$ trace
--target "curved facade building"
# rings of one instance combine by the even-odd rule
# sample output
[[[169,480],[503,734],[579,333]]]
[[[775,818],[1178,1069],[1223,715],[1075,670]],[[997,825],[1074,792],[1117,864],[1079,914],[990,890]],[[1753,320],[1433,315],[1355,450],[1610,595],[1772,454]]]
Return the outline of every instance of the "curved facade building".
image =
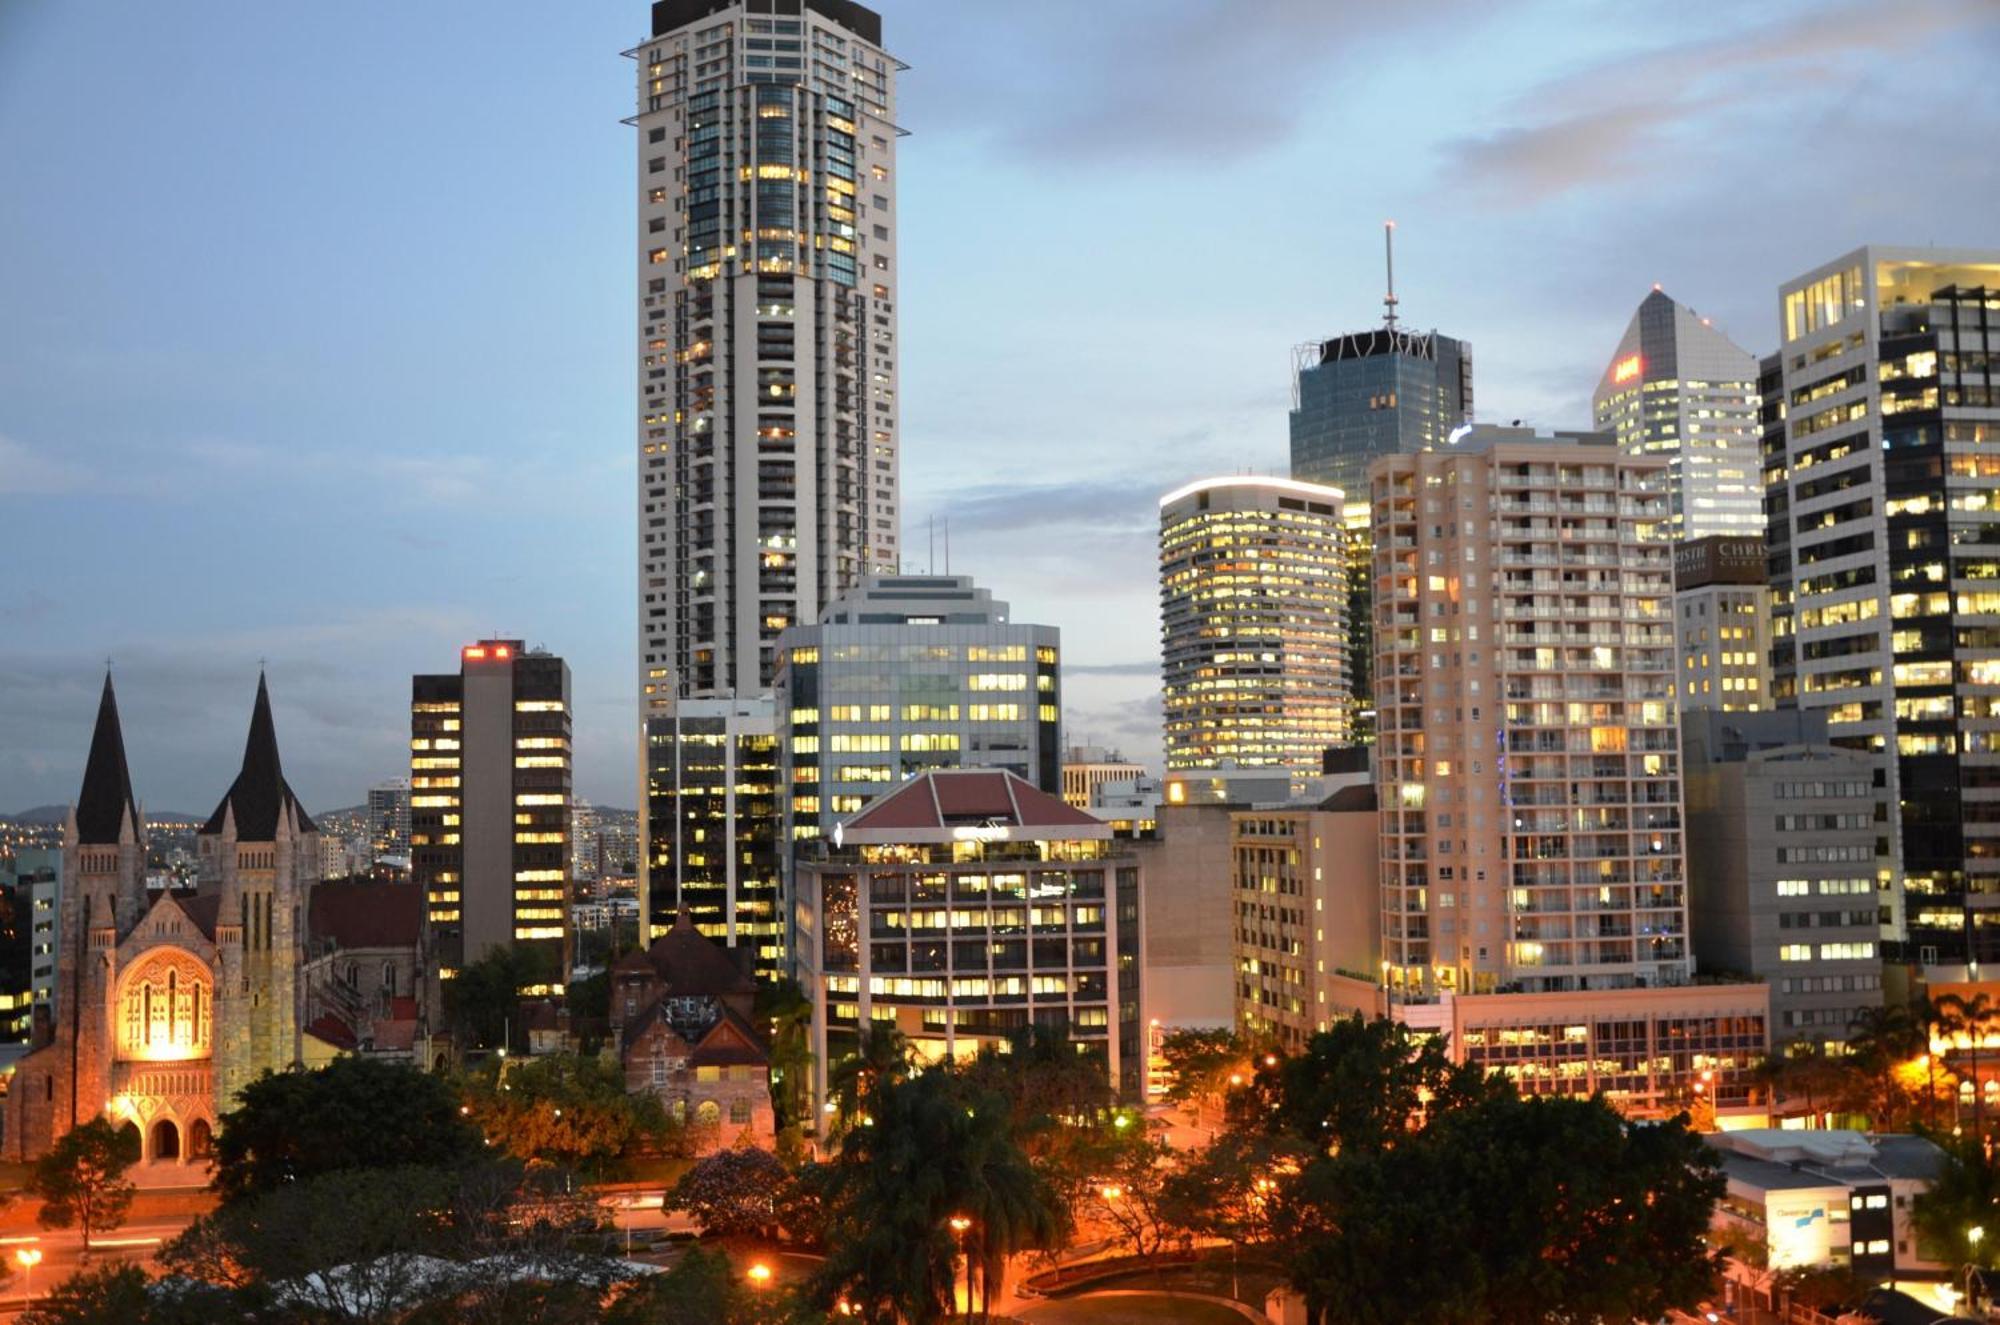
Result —
[[[1349,741],[1352,714],[1342,490],[1293,480],[1244,476],[1198,481],[1161,499],[1161,587],[1166,766],[1170,769],[1282,767],[1317,772],[1323,749]]]

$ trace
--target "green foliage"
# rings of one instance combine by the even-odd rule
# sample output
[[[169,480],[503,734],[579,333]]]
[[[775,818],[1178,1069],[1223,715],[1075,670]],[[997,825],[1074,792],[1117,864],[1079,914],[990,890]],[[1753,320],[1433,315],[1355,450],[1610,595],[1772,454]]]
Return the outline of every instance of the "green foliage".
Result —
[[[912,1052],[905,1038],[893,1026],[876,1026],[860,1032],[858,1051],[832,1063],[828,1075],[828,1089],[836,1108],[836,1117],[840,1126],[847,1126],[868,1113],[872,1095],[877,1089],[900,1082],[910,1076]]]
[[[775,1325],[789,1318],[789,1302],[776,1289],[752,1290],[734,1275],[724,1254],[691,1247],[667,1273],[641,1281],[622,1294],[603,1316],[604,1325]]]
[[[810,1033],[811,1003],[795,980],[759,983],[753,1015],[757,1025],[768,1030],[773,1104],[779,1131],[803,1126],[809,1109],[808,1090],[813,1064]]]
[[[768,1152],[746,1146],[723,1150],[700,1160],[682,1176],[665,1200],[665,1208],[687,1212],[704,1236],[719,1237],[746,1235],[771,1240],[778,1235],[782,1210],[786,1209],[792,1178],[777,1158]]]
[[[1163,1140],[1148,1134],[1144,1127],[1134,1126],[1114,1135],[1100,1152],[1101,1158],[1092,1180],[1083,1187],[1081,1205],[1084,1218],[1113,1230],[1115,1243],[1137,1256],[1148,1257],[1189,1240],[1183,1206],[1178,1204],[1168,1185],[1173,1150]]]
[[[601,1058],[559,1054],[508,1062],[502,1071],[478,1076],[468,1084],[466,1096],[474,1124],[497,1145],[518,1158],[598,1171],[617,1157],[641,1152],[654,1153],[665,1145],[675,1129],[656,1095],[627,1093],[622,1068]]]
[[[239,1107],[223,1115],[217,1141],[213,1187],[227,1204],[327,1173],[349,1169],[463,1166],[483,1157],[485,1149],[480,1132],[460,1112],[460,1101],[447,1081],[408,1066],[345,1056],[318,1070],[266,1073],[243,1090]]]
[[[545,960],[532,949],[504,945],[465,965],[453,979],[444,983],[444,1016],[461,1050],[479,1048],[506,1048],[511,1052],[526,1052],[527,1032],[520,1008],[520,989],[554,980],[556,973],[547,970]]]
[[[964,1245],[990,1296],[998,1296],[1007,1255],[1053,1244],[1061,1229],[1054,1196],[1013,1136],[1005,1100],[945,1069],[906,1078],[877,1078],[866,1096],[869,1120],[848,1130],[824,1181],[827,1258],[809,1293],[821,1310],[849,1300],[870,1320],[889,1314],[908,1325],[932,1325],[945,1315],[954,1274],[954,1215],[970,1219]]]
[[[135,1265],[116,1265],[84,1270],[68,1278],[19,1318],[19,1325],[144,1325],[152,1320],[145,1272]]]
[[[1910,1220],[1918,1238],[1918,1251],[1923,1257],[1953,1266],[1976,1265],[1985,1270],[1995,1267],[2000,1248],[2000,1168],[1974,1138],[1942,1139],[1946,1159],[1929,1188],[1913,1197]],[[1976,1227],[1983,1232],[1976,1238],[1969,1232]]]
[[[1712,1155],[1683,1121],[1631,1126],[1600,1100],[1521,1099],[1509,1093],[1494,1093],[1435,1119],[1425,1130],[1390,1147],[1316,1159],[1278,1198],[1278,1217],[1305,1229],[1290,1263],[1293,1281],[1312,1307],[1353,1325],[1485,1321],[1500,1325],[1538,1325],[1551,1320],[1657,1319],[1670,1307],[1688,1305],[1713,1290],[1715,1259],[1702,1240],[1723,1185]]]
[[[136,1191],[123,1175],[141,1158],[137,1131],[100,1117],[70,1130],[34,1166],[27,1190],[44,1202],[37,1219],[43,1229],[80,1228],[84,1253],[90,1252],[92,1234],[113,1230],[124,1222]]]
[[[299,1277],[335,1266],[360,1265],[401,1254],[442,1252],[460,1177],[452,1171],[418,1167],[338,1170],[246,1196],[196,1221],[160,1250],[160,1262],[171,1271],[193,1280],[235,1288]]]
[[[1229,1113],[1233,1129],[1296,1138],[1309,1148],[1336,1147],[1346,1151],[1383,1149],[1414,1128],[1425,1115],[1438,1116],[1505,1089],[1474,1065],[1453,1065],[1439,1037],[1419,1034],[1389,1019],[1365,1020],[1358,1016],[1334,1022],[1329,1030],[1313,1036],[1303,1053],[1282,1057],[1270,1053],[1257,1060],[1251,1080],[1230,1098]]]
[[[1229,1088],[1228,1077],[1233,1073],[1247,1073],[1251,1058],[1251,1048],[1248,1041],[1231,1029],[1181,1029],[1168,1033],[1162,1041],[1161,1054],[1171,1079],[1166,1098],[1178,1103],[1199,1105],[1222,1098]]]
[[[1044,1180],[1050,1185],[1062,1226],[1062,1242],[1067,1243],[1074,1226],[1074,1214],[1099,1184],[1097,1176],[1115,1163],[1122,1135],[1102,1051],[1073,1041],[1065,1027],[1034,1024],[1012,1035],[1006,1053],[988,1047],[961,1070],[962,1079],[972,1088],[989,1092],[1005,1102],[1010,1133]],[[1129,1130],[1139,1121],[1129,1113],[1122,1120]]]

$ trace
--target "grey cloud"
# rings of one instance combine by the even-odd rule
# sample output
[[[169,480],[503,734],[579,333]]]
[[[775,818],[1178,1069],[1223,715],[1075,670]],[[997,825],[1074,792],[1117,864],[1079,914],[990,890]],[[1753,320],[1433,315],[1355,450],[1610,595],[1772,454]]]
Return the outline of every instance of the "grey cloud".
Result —
[[[1157,658],[1148,660],[1102,663],[1080,663],[1070,660],[1063,662],[1063,670],[1066,675],[1118,676],[1134,676],[1157,677],[1160,673],[1161,664]]]
[[[996,139],[1001,146],[1047,165],[1120,163],[1136,158],[1173,161],[1233,160],[1286,142],[1304,126],[1314,106],[1296,91],[1324,77],[1331,66],[1356,67],[1390,43],[1421,44],[1435,28],[1483,9],[1455,0],[1415,8],[1354,0],[1103,0],[1084,7],[1058,0],[1035,0],[997,8],[985,23],[957,5],[898,19],[921,44],[960,49],[932,53],[975,73],[921,108],[926,124],[948,123],[975,134],[994,124],[1010,125]],[[924,95],[914,79],[905,98]]]
[[[41,496],[58,495],[84,490],[92,485],[92,475],[86,468],[4,436],[0,436],[0,496]]]
[[[1806,7],[1759,26],[1618,56],[1548,81],[1515,97],[1504,113],[1514,123],[1444,145],[1445,177],[1467,183],[1496,201],[1516,205],[1546,203],[1576,190],[1610,187],[1641,173],[1660,175],[1668,155],[1680,153],[1703,159],[1758,145],[1746,132],[1747,117],[1805,120],[1852,97],[1892,52],[1917,48],[1958,32],[1990,43],[1996,30],[1994,11],[1985,0],[1908,0],[1891,14],[1869,3]]]

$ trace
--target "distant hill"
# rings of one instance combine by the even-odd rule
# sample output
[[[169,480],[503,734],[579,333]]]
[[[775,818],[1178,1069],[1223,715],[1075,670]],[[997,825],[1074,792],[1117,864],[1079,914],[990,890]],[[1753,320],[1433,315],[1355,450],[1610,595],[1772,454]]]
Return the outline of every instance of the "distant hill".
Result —
[[[26,825],[39,826],[59,825],[63,823],[68,811],[68,806],[59,804],[34,807],[12,815],[0,816],[13,822]]]

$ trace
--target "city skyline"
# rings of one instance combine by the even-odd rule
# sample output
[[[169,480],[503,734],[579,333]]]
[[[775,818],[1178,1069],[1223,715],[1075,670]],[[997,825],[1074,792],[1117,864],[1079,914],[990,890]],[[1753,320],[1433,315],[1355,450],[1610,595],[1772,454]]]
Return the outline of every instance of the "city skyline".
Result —
[[[635,799],[633,583],[582,569],[630,565],[630,133],[616,52],[645,35],[644,6],[567,11],[439,5],[418,13],[279,14],[240,4],[200,14],[29,3],[0,14],[0,161],[23,186],[0,205],[0,271],[14,315],[0,332],[0,493],[15,554],[0,600],[13,628],[0,653],[0,811],[72,799],[107,653],[132,713],[133,778],[148,809],[193,812],[235,759],[241,706],[267,658],[292,773],[309,808],[351,805],[402,765],[407,676],[446,649],[504,633],[549,646],[576,667],[579,794],[615,806]],[[2000,110],[2000,91],[1967,77],[1995,54],[1995,33],[1974,4],[1916,4],[1887,32],[1864,6],[1773,9],[1691,42],[1665,7],[1595,27],[1547,5],[1497,31],[1456,8],[1408,21],[1283,2],[1259,25],[1209,3],[1094,9],[883,5],[913,136],[902,144],[904,554],[926,569],[929,517],[950,521],[953,564],[1066,634],[1066,735],[1157,758],[1156,498],[1182,480],[1247,469],[1283,473],[1290,346],[1371,322],[1381,299],[1379,219],[1398,217],[1402,323],[1464,337],[1478,349],[1480,418],[1585,427],[1590,389],[1636,298],[1661,281],[1755,354],[1776,348],[1778,282],[1862,243],[1977,244],[2000,185],[1950,142],[1912,127]],[[1785,151],[1786,125],[1807,118],[1863,158],[1894,159],[1955,200],[1951,214],[1916,218]],[[144,115],[74,75],[111,49],[145,50]],[[1014,243],[1023,220],[987,203],[1018,186],[1035,188],[1081,243]],[[1215,187],[1268,201],[1224,213],[1181,205]],[[1630,184],[1662,169],[1691,182],[1669,201]],[[1258,94],[1275,72],[1298,84],[1280,108]],[[1384,133],[1330,135],[1372,106]],[[1446,76],[1454,106],[1425,106],[1427,80]],[[1893,76],[1914,60],[1928,73],[1918,89]]]

